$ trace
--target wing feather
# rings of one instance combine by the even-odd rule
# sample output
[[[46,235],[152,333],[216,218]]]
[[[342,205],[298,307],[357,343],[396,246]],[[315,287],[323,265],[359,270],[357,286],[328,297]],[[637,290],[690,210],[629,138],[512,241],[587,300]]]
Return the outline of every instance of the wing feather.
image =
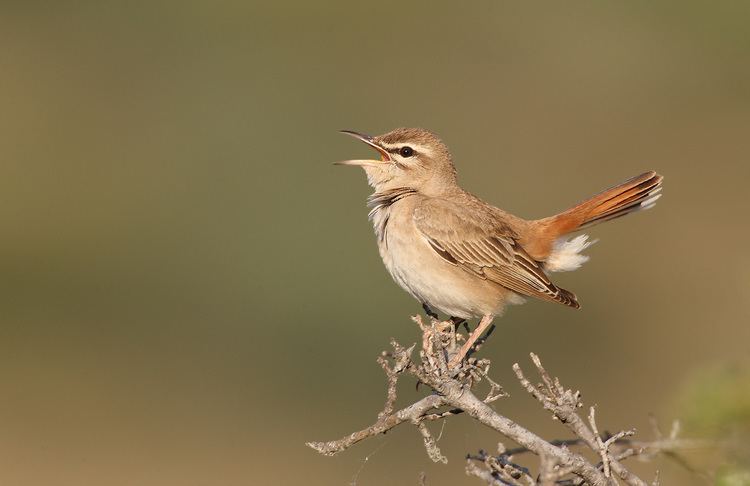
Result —
[[[511,226],[502,222],[492,208],[481,204],[463,204],[443,199],[427,199],[415,210],[414,221],[417,228],[438,255],[446,261],[463,269],[520,294],[560,303],[575,308],[580,307],[574,294],[553,284],[544,272],[542,266],[525,251],[518,241],[518,236]]]

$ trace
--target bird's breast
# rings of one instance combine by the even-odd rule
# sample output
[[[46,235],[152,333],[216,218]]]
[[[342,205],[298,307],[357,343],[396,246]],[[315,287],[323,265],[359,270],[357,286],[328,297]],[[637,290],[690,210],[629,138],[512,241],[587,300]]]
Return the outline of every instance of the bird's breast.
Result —
[[[419,201],[416,197],[401,200],[387,207],[381,208],[372,214],[373,225],[377,236],[379,252],[388,271],[396,283],[419,301],[452,316],[467,318],[501,313],[507,291],[498,286],[445,261],[434,251],[414,223],[413,214]]]

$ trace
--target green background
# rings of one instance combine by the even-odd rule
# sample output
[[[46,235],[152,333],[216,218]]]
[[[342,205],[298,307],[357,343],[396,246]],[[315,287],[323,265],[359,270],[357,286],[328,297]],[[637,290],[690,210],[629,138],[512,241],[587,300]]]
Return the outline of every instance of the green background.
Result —
[[[510,367],[517,360],[528,369],[530,350],[540,354],[548,368],[598,406],[600,426],[613,430],[636,425],[642,438],[649,437],[647,415],[653,411],[665,424],[684,413],[694,378],[722,366],[745,366],[748,361],[750,277],[748,198],[750,139],[750,2],[506,2],[212,2],[155,0],[148,2],[1,2],[0,12],[0,484],[214,485],[218,484],[413,485],[424,470],[428,485],[479,484],[463,474],[463,455],[481,448],[494,451],[499,437],[460,416],[446,423],[439,443],[450,463],[432,465],[414,428],[404,428],[324,459],[303,445],[305,441],[336,438],[372,422],[384,399],[384,382],[375,358],[393,336],[406,345],[419,337],[408,317],[420,307],[391,281],[379,260],[364,201],[369,192],[360,170],[334,167],[332,161],[372,154],[365,146],[335,132],[345,128],[378,134],[399,126],[421,126],[437,132],[452,149],[463,186],[486,200],[527,218],[546,216],[645,169],[665,174],[664,196],[655,209],[591,230],[599,240],[583,270],[554,278],[580,296],[582,311],[536,302],[509,309],[482,354],[493,359],[495,376],[513,396],[495,403],[498,410],[549,438],[568,435],[517,386]],[[637,467],[642,471],[662,470],[663,484],[692,484],[695,480],[670,461]],[[422,395],[408,382],[400,391],[403,402]]]

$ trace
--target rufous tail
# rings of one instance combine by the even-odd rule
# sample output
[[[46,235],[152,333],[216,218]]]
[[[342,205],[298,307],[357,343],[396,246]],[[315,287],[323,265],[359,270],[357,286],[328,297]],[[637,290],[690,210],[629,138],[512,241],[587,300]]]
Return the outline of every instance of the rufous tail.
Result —
[[[660,196],[661,187],[663,177],[652,170],[627,180],[623,183],[608,189],[588,199],[557,215],[534,222],[536,246],[530,252],[536,258],[545,257],[549,252],[553,243],[556,239],[569,233],[573,232],[638,211],[652,207]]]

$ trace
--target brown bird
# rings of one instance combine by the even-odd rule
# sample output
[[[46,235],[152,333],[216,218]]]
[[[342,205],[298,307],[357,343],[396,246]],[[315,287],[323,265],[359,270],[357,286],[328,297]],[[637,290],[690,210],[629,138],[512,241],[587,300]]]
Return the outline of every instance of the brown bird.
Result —
[[[343,132],[359,139],[379,151],[380,160],[347,160],[337,164],[361,166],[375,192],[367,199],[380,253],[388,272],[399,285],[422,304],[426,312],[433,316],[435,308],[456,320],[480,317],[479,325],[449,364],[454,367],[461,361],[495,317],[501,315],[506,305],[523,302],[524,297],[533,297],[577,308],[581,307],[574,293],[556,286],[547,276],[547,272],[575,270],[589,258],[580,253],[593,243],[585,234],[567,240],[567,234],[634,212],[652,207],[660,196],[662,177],[653,171],[646,172],[598,194],[554,216],[536,220],[523,219],[484,202],[459,186],[451,154],[445,144],[431,132],[417,128],[400,128],[380,136],[372,137],[348,130]]]

